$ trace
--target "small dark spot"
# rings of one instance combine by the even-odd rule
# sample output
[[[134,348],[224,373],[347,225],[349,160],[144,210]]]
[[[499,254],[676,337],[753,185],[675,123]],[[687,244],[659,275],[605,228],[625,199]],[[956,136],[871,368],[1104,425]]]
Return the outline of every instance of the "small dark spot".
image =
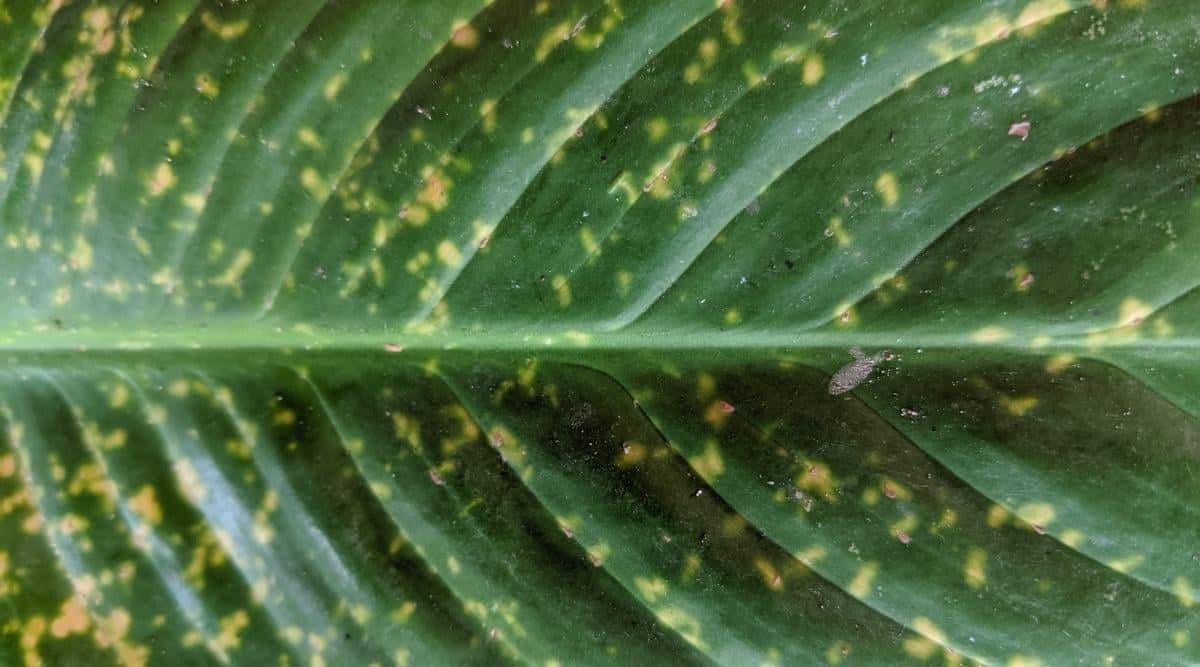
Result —
[[[599,158],[601,162],[606,162],[607,160],[607,155],[605,154],[601,154]]]
[[[344,635],[344,639],[347,641],[351,640],[352,638],[351,634],[349,633],[345,633]]]
[[[784,262],[785,266],[790,270],[794,269],[796,265],[794,261],[790,259],[785,259]]]

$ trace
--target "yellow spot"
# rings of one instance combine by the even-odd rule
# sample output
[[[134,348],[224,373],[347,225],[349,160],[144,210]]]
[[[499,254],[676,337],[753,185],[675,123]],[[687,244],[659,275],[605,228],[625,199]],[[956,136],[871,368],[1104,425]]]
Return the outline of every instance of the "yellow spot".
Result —
[[[339,71],[326,82],[322,92],[325,99],[330,102],[334,102],[349,78],[347,72]]]
[[[1137,554],[1118,559],[1114,559],[1108,562],[1107,566],[1118,572],[1127,573],[1139,567],[1144,561],[1144,557]]]
[[[977,589],[983,586],[986,581],[986,565],[987,555],[985,551],[978,547],[971,547],[968,551],[964,566],[964,575],[967,585],[973,589]]]
[[[713,440],[709,440],[703,453],[695,457],[688,459],[689,465],[705,480],[711,483],[725,471],[724,464],[717,442]]]
[[[1188,608],[1192,607],[1195,603],[1196,599],[1196,594],[1189,581],[1186,577],[1178,576],[1173,581],[1172,586],[1172,590],[1181,605]]]
[[[1069,547],[1074,548],[1080,545],[1084,539],[1084,535],[1080,531],[1073,529],[1066,529],[1060,534],[1059,538],[1062,543]]]
[[[322,145],[316,132],[312,128],[306,127],[300,129],[297,134],[297,137],[301,144],[315,150],[321,150]]]
[[[934,655],[938,647],[934,642],[927,638],[919,636],[913,636],[905,640],[902,645],[905,652],[918,660],[927,661]]]
[[[163,193],[176,185],[177,179],[170,164],[163,162],[156,168],[147,185],[148,190],[152,196],[159,196]]]
[[[0,457],[0,478],[7,478],[12,476],[16,471],[16,459],[12,454],[8,454]]]
[[[646,127],[647,136],[651,141],[656,142],[661,141],[669,132],[670,126],[667,120],[660,116],[654,118],[647,122]]]
[[[878,564],[871,562],[862,564],[848,585],[847,589],[850,594],[859,599],[866,598],[871,592],[871,586],[875,577],[878,572]]]
[[[1056,515],[1054,508],[1049,503],[1028,503],[1018,508],[1016,512],[1018,518],[1032,525],[1044,528],[1052,522]]]
[[[556,295],[560,307],[566,308],[572,303],[572,292],[565,276],[560,274],[555,276],[551,281],[551,285]]]
[[[1014,655],[1006,662],[1006,667],[1042,667],[1043,665],[1042,661],[1033,657],[1021,655]]]
[[[305,167],[300,174],[300,183],[310,195],[315,199],[322,200],[326,199],[329,193],[329,187],[317,171],[312,167]]]
[[[1153,311],[1153,307],[1146,303],[1133,297],[1128,297],[1121,302],[1119,309],[1119,314],[1118,325],[1123,327],[1126,326],[1135,326],[1142,323]]]
[[[68,258],[68,263],[73,269],[82,270],[86,270],[91,267],[93,260],[93,248],[85,237],[81,235],[77,235],[74,240],[72,250]]]
[[[1001,327],[992,325],[994,326],[986,326],[979,329],[972,333],[971,337],[973,341],[984,343],[992,343],[1002,341],[1011,337],[1011,332]]]
[[[796,476],[794,482],[796,486],[802,490],[816,494],[831,502],[836,502],[835,490],[837,483],[833,476],[830,468],[825,464],[805,459],[802,463],[802,469]]]
[[[666,581],[658,577],[651,578],[639,577],[635,577],[635,584],[639,592],[648,602],[653,603],[666,594],[668,590]]]
[[[219,94],[219,88],[209,74],[205,73],[198,74],[194,81],[195,90],[204,96],[210,99],[215,99]]]
[[[572,27],[571,22],[562,22],[552,27],[543,35],[534,55],[535,61],[539,62],[543,62],[554,48],[564,41],[569,38]]]
[[[997,504],[993,504],[988,511],[987,520],[987,524],[992,528],[998,528],[1004,524],[1008,516],[1008,511],[1002,506]]]
[[[772,590],[778,591],[783,589],[783,583],[782,576],[772,563],[761,557],[755,559],[755,567],[761,575],[765,585]]]
[[[149,524],[154,525],[160,524],[162,520],[162,514],[160,506],[156,498],[156,493],[154,487],[146,485],[141,488],[137,494],[130,499],[129,504],[130,508]]]
[[[1071,4],[1068,0],[1035,0],[1027,5],[1017,17],[1015,25],[1019,28],[1028,28],[1072,9]]]
[[[476,47],[479,41],[478,33],[470,24],[461,22],[456,24],[452,32],[451,41],[456,47],[466,49],[471,49]]]
[[[819,54],[813,53],[806,58],[802,68],[802,80],[806,86],[813,86],[819,83],[823,78],[825,73],[825,69],[822,57]]]
[[[1172,635],[1172,643],[1178,648],[1183,648],[1190,642],[1190,633],[1186,630],[1181,629],[1175,631]]]
[[[826,235],[833,237],[839,246],[844,247],[851,245],[853,239],[846,231],[841,217],[836,216],[831,218],[826,231]]]
[[[249,20],[233,21],[224,22],[219,19],[210,12],[204,11],[201,16],[201,21],[207,30],[223,40],[230,40],[242,36],[248,29],[250,24]]]
[[[436,249],[436,253],[439,261],[448,266],[456,266],[461,262],[462,258],[460,251],[454,244],[447,240],[440,242]]]
[[[127,404],[130,394],[128,388],[123,384],[117,384],[112,389],[109,396],[109,403],[112,408],[122,408]]]
[[[1059,354],[1051,357],[1047,360],[1044,367],[1047,372],[1054,375],[1059,374],[1076,362],[1076,357],[1068,354]]]
[[[212,280],[213,284],[221,286],[238,287],[243,276],[246,270],[250,265],[253,259],[253,255],[248,249],[241,249],[234,258],[232,262],[223,273]]]
[[[894,174],[890,171],[885,171],[879,176],[874,185],[875,189],[882,199],[885,206],[890,208],[898,202],[899,196],[899,187],[898,182]]]
[[[249,624],[249,617],[246,611],[239,610],[219,620],[221,629],[219,634],[214,640],[215,645],[221,649],[226,650],[240,646],[240,634]]]
[[[739,310],[735,308],[729,308],[724,314],[724,320],[725,324],[731,326],[739,324],[743,319]]]
[[[1000,396],[1000,404],[1008,414],[1018,417],[1022,417],[1029,411],[1038,405],[1039,399],[1033,396],[1024,396],[1018,397]]]

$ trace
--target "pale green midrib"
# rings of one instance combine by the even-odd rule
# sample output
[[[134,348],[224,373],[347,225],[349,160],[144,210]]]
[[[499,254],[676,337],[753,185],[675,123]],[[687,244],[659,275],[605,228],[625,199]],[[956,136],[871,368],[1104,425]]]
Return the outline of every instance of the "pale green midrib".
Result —
[[[479,332],[454,331],[426,334],[324,330],[303,331],[237,328],[195,328],[151,333],[125,330],[53,331],[0,335],[0,358],[63,356],[76,358],[110,354],[132,356],[166,353],[188,356],[255,351],[297,357],[339,353],[370,352],[390,353],[399,357],[432,352],[482,352],[497,351],[539,353],[550,352],[618,351],[723,350],[803,351],[846,350],[857,345],[867,351],[882,349],[920,353],[925,351],[980,350],[1037,356],[1067,352],[1079,356],[1100,356],[1106,350],[1200,351],[1200,336],[1177,336],[1153,339],[1143,332],[1124,330],[1036,337],[1019,333],[1000,340],[987,339],[974,332],[932,333],[907,330],[866,332],[829,330],[775,331],[595,331],[565,330],[530,333],[509,331]]]

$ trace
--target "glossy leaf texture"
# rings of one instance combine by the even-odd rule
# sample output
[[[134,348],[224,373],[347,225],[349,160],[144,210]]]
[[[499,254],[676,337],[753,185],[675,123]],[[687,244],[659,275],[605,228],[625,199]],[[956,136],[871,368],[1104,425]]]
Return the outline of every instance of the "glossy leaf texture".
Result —
[[[127,0],[0,0],[0,663],[33,665],[827,664],[1166,665],[1200,663],[1200,271],[1200,17],[1192,3],[1163,0],[493,0]]]

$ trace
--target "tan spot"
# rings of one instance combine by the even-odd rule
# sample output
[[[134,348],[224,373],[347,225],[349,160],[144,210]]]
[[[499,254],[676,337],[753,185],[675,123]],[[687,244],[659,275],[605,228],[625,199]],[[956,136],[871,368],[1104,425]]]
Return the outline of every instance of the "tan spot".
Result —
[[[90,626],[90,618],[84,605],[78,596],[73,596],[62,604],[59,616],[54,619],[50,626],[51,634],[55,637],[61,639],[73,634],[79,634],[87,631]]]

